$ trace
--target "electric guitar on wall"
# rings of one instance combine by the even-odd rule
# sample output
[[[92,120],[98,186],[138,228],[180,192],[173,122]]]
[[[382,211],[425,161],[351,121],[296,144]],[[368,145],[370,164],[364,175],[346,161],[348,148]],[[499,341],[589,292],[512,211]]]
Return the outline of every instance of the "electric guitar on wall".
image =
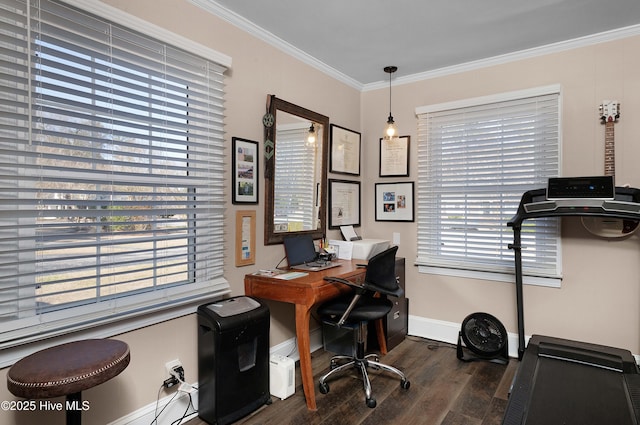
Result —
[[[600,119],[605,125],[604,164],[604,175],[615,177],[615,137],[614,126],[620,115],[620,104],[614,101],[605,101],[599,106],[600,114]],[[591,233],[597,236],[608,238],[614,238],[627,237],[636,231],[640,222],[636,220],[599,217],[582,217],[583,226]]]

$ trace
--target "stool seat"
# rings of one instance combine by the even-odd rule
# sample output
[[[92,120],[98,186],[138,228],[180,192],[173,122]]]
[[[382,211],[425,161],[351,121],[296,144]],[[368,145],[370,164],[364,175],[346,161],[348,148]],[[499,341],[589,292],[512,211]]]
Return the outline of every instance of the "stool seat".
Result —
[[[42,399],[75,394],[107,381],[120,373],[128,366],[130,359],[129,346],[121,341],[110,339],[90,339],[67,343],[45,349],[32,354],[16,362],[10,369],[7,375],[7,382],[8,390],[16,396],[28,399]]]

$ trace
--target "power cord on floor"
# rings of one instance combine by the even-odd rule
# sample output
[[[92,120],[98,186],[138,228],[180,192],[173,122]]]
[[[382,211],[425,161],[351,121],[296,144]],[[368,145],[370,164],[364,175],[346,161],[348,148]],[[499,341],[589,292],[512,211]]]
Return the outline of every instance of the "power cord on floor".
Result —
[[[193,405],[193,401],[192,398],[191,393],[188,393],[189,398],[189,402],[181,418],[178,419],[172,422],[171,425],[176,425],[181,424],[184,419],[188,416],[189,412],[189,408],[192,407],[194,411],[190,413],[196,413],[197,411]]]
[[[456,345],[444,342],[436,341],[437,340],[426,339],[422,337],[419,337],[408,335],[404,337],[409,340],[425,344],[427,344],[428,348],[431,350],[442,348],[457,349]]]
[[[178,394],[178,392],[176,392],[160,411],[159,413],[158,410],[160,399],[160,395],[164,386],[165,385],[161,385],[158,391],[157,396],[155,411],[155,416],[153,420],[150,425],[153,425],[158,423],[158,419],[159,417],[169,405],[176,397]]]
[[[158,410],[161,393],[165,386],[161,385],[158,391],[155,410],[155,416],[150,425],[158,424],[159,418],[165,410],[176,398],[181,393],[187,394],[189,398],[189,401],[183,414],[180,418],[173,421],[170,425],[175,425],[180,424],[189,414],[198,413],[193,404],[192,393],[198,390],[198,387],[187,383],[180,379],[180,385],[178,389],[165,405],[162,408],[158,413]],[[193,412],[189,412],[190,408],[192,408]]]

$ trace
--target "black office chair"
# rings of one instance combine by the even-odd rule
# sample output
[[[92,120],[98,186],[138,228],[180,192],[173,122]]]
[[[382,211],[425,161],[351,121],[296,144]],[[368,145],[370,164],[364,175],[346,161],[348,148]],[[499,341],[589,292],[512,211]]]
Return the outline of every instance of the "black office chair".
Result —
[[[395,257],[398,247],[394,246],[372,257],[367,264],[365,279],[363,284],[359,285],[344,279],[325,276],[325,280],[344,284],[353,287],[355,294],[349,294],[328,301],[319,306],[317,311],[324,323],[340,327],[345,326],[351,327],[356,326],[356,357],[346,356],[334,356],[331,360],[331,370],[319,379],[319,391],[324,394],[329,393],[328,379],[352,367],[359,369],[363,381],[367,406],[373,409],[376,405],[376,400],[372,397],[371,386],[367,370],[369,366],[375,369],[381,369],[398,375],[401,379],[401,385],[402,389],[409,389],[410,383],[404,373],[393,367],[379,363],[377,354],[365,355],[364,351],[368,322],[385,317],[392,310],[393,302],[387,296],[399,297],[404,292],[399,285],[395,272]]]

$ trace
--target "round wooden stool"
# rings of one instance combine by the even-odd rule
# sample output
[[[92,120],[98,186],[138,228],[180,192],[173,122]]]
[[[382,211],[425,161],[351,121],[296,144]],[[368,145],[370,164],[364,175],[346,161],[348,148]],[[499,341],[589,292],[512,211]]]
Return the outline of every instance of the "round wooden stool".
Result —
[[[121,341],[109,339],[89,339],[63,344],[42,350],[32,354],[16,362],[9,370],[7,376],[7,385],[10,392],[16,396],[28,399],[43,399],[66,396],[66,421],[68,425],[79,425],[81,421],[81,414],[83,407],[81,399],[81,392],[107,381],[122,372],[130,362],[129,346]]]

